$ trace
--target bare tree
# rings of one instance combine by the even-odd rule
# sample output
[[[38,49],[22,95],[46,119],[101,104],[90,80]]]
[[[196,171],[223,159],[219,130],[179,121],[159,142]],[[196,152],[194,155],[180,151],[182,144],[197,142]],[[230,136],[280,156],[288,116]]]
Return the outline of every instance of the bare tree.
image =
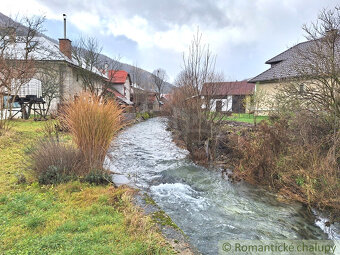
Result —
[[[33,52],[39,48],[39,40],[35,39],[43,30],[43,25],[45,18],[36,16],[35,16],[30,18],[25,17],[21,20],[22,25],[18,22],[9,19],[5,25],[1,28],[0,37],[0,88],[1,103],[0,108],[0,120],[1,123],[0,128],[4,126],[7,118],[11,117],[13,104],[23,84],[29,82],[34,76],[36,72],[34,55]],[[6,109],[3,107],[6,105]]]
[[[295,46],[294,57],[295,61],[291,71],[296,75],[289,84],[282,89],[283,96],[287,98],[287,101],[298,100],[302,102],[305,109],[314,112],[323,111],[340,118],[340,52],[340,6],[332,10],[323,9],[320,13],[317,22],[308,25],[304,25],[303,29],[306,34],[306,39],[310,42]]]
[[[133,85],[133,99],[134,105],[137,111],[143,111],[146,109],[148,101],[148,93],[145,87],[145,80],[143,75],[143,71],[138,67],[137,62],[133,67],[131,73],[130,73]]]
[[[95,38],[87,37],[89,38],[80,37],[72,48],[72,53],[73,57],[76,61],[79,67],[77,70],[78,75],[81,77],[83,88],[83,90],[88,91],[94,94],[98,95],[102,93],[102,89],[99,85],[102,80],[102,75],[101,70],[105,70],[103,64],[100,58],[100,56],[102,49],[98,42]]]
[[[329,124],[332,129],[333,143],[333,156],[334,162],[339,162],[336,156],[339,152],[338,140],[340,129],[339,121],[340,115],[340,22],[340,6],[333,9],[323,9],[320,13],[316,22],[302,26],[308,42],[294,47],[294,66],[293,64],[290,71],[295,76],[289,81],[288,85],[281,88],[281,93],[278,94],[276,101],[279,110],[283,109],[287,112],[300,113],[307,112],[313,116],[318,116],[319,119]]]
[[[73,57],[76,61],[79,67],[77,70],[78,75],[81,77],[82,82],[83,90],[88,91],[100,97],[105,96],[110,85],[114,78],[114,73],[121,68],[120,56],[113,58],[104,58],[102,54],[102,46],[100,46],[96,38],[90,37],[80,37],[72,49],[72,53]],[[108,72],[108,71],[110,71],[110,76]]]
[[[222,114],[213,110],[214,100],[214,91],[219,88],[219,83],[223,77],[221,74],[215,72],[215,57],[206,45],[202,44],[201,39],[202,35],[197,31],[189,48],[188,55],[183,55],[184,68],[177,78],[175,83],[178,87],[174,92],[171,103],[172,107],[171,113],[175,128],[181,133],[181,137],[185,142],[189,151],[195,159],[208,159],[214,157],[216,146],[216,140],[220,124],[223,118]],[[208,90],[202,94],[202,89],[203,85],[209,83]]]
[[[256,127],[257,123],[257,118],[261,112],[261,108],[265,108],[267,104],[266,95],[265,91],[260,88],[259,87],[257,83],[255,86],[255,88],[253,94],[247,97],[245,97],[245,101],[244,102],[245,108],[248,108],[249,110],[249,114],[253,114],[254,118],[254,124]]]
[[[152,82],[154,89],[156,93],[156,98],[159,104],[160,107],[161,105],[161,98],[164,90],[164,86],[168,77],[165,70],[160,68],[157,69],[152,72]]]
[[[132,68],[132,70],[130,74],[131,75],[132,83],[140,87],[143,87],[145,81],[144,79],[143,72],[140,68],[137,63],[135,63]]]
[[[37,75],[39,79],[41,82],[42,92],[42,96],[46,102],[46,109],[44,114],[42,114],[44,118],[50,113],[50,109],[52,104],[54,100],[57,100],[60,96],[61,89],[60,89],[63,84],[65,77],[65,73],[61,71],[58,65],[56,64],[51,64],[46,66],[45,66],[40,69]]]

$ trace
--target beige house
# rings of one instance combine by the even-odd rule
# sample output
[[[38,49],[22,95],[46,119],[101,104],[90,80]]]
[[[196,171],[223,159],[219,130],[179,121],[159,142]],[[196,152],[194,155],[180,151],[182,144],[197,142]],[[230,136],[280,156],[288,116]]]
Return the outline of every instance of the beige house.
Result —
[[[301,78],[301,75],[303,67],[304,66],[301,53],[308,54],[308,51],[314,47],[315,47],[315,41],[306,41],[298,44],[281,53],[265,62],[265,63],[270,65],[270,68],[248,81],[256,84],[255,91],[260,90],[264,95],[265,99],[257,110],[263,114],[267,114],[271,111],[275,109],[275,98],[283,87],[287,85],[298,78]],[[303,79],[304,85],[301,83],[300,91],[303,92],[304,86],[308,86],[311,84],[311,80],[308,81]]]

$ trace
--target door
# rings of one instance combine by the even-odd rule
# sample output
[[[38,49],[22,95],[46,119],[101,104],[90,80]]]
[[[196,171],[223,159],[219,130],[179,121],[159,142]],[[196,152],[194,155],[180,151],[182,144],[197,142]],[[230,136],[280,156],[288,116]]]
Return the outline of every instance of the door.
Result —
[[[221,100],[217,100],[216,103],[216,112],[221,112],[222,110],[222,101]]]
[[[241,96],[233,96],[232,99],[232,112],[237,113],[245,113],[245,108],[244,104],[245,96],[243,95],[239,95]]]

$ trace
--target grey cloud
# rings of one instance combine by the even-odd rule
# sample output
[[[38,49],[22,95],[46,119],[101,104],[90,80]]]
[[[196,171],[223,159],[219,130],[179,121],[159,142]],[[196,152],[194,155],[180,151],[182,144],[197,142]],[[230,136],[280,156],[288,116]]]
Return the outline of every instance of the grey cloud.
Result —
[[[217,33],[220,28],[232,29],[240,33],[242,38],[227,38],[222,42],[218,43],[223,46],[214,50],[218,56],[217,69],[224,71],[226,78],[238,79],[238,80],[254,76],[266,69],[265,61],[303,39],[302,24],[311,22],[315,20],[321,8],[332,8],[337,2],[333,0],[247,0],[150,0],[117,0],[113,1],[95,0],[72,0],[65,2],[57,0],[38,0],[43,5],[60,14],[66,12],[69,16],[80,11],[85,11],[95,14],[101,18],[103,24],[118,14],[127,20],[137,15],[147,20],[149,25],[154,30],[166,31],[174,25],[179,26],[197,24],[205,31]],[[180,70],[181,60],[181,55],[170,49],[165,50],[158,47],[150,49],[139,49],[138,43],[125,38],[113,38],[109,35],[107,39],[100,38],[104,43],[104,48],[108,47],[108,52],[119,53],[133,61],[137,61],[141,66],[151,71],[156,68],[161,67],[165,68],[171,77],[175,77]],[[204,38],[209,42],[210,38]]]
[[[76,12],[81,11],[87,11],[101,16],[105,15],[107,17],[111,16],[113,17],[119,13],[123,13],[126,18],[132,17],[136,15],[144,18],[157,30],[165,31],[172,25],[197,24],[208,27],[214,27],[218,28],[227,26],[230,22],[225,13],[226,10],[217,5],[215,0],[208,0],[204,1],[198,0],[191,0],[187,1],[183,0],[148,0],[150,1],[132,0],[128,1],[124,0],[109,1],[101,0],[97,1],[79,0],[68,1],[67,3],[57,0],[50,0],[47,5],[45,1],[39,0],[41,4],[48,6],[50,9],[60,13],[67,12],[71,15]]]

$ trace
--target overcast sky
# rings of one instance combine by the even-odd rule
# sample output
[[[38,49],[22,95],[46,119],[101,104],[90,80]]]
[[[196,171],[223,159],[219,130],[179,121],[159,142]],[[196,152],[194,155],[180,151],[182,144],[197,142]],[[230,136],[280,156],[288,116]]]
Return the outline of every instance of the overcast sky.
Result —
[[[103,53],[112,57],[120,55],[122,62],[132,64],[136,63],[142,68],[151,72],[158,67],[167,70],[171,83],[181,69],[182,63],[182,54],[186,51],[194,33],[198,26],[203,34],[203,39],[217,56],[217,62],[216,69],[223,72],[226,80],[240,80],[252,77],[267,69],[265,61],[297,43],[304,40],[301,25],[316,20],[319,11],[323,8],[332,8],[339,2],[335,0],[168,0],[71,0],[67,1],[55,0],[1,0],[0,11],[6,15],[45,15],[47,19],[45,24],[46,34],[56,39],[63,36],[62,14],[66,12],[68,19],[68,37],[72,40],[77,39],[80,35],[95,36],[103,47]]]

